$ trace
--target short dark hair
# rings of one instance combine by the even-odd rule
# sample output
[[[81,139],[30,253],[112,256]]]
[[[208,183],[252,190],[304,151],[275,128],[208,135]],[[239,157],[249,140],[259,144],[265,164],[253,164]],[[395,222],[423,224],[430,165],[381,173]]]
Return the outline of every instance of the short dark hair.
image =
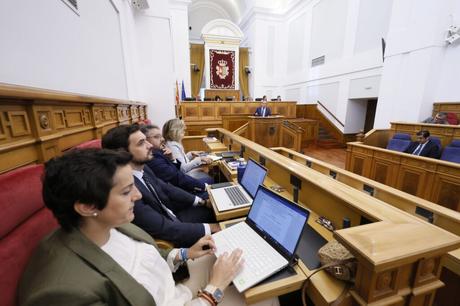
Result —
[[[52,211],[55,217],[63,229],[69,231],[80,226],[81,216],[74,210],[74,204],[77,202],[94,205],[98,209],[104,209],[107,203],[110,192],[113,186],[113,177],[118,167],[125,166],[131,161],[132,157],[130,153],[101,149],[76,149],[70,151],[62,156],[53,158],[45,164],[45,171],[43,177],[43,187],[42,194],[46,207]]]
[[[130,135],[136,132],[141,130],[140,125],[136,124],[130,125],[121,125],[113,128],[108,131],[102,138],[102,148],[108,149],[115,150],[123,149],[129,152],[129,139]]]
[[[423,136],[424,138],[428,138],[430,136],[430,132],[427,130],[421,130],[415,134],[418,136]]]
[[[150,125],[145,125],[141,126],[141,132],[145,134],[150,130],[154,129],[158,129],[161,130],[157,125],[149,124]]]

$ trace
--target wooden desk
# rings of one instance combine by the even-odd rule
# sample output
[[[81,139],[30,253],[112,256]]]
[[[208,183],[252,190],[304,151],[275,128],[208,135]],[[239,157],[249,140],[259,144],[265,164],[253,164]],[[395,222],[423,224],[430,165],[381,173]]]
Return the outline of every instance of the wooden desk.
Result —
[[[433,302],[435,290],[445,285],[438,279],[441,269],[441,256],[451,248],[446,245],[455,245],[460,246],[460,238],[446,231],[440,231],[435,226],[417,223],[405,223],[377,222],[375,223],[336,231],[333,236],[348,248],[358,259],[358,269],[356,277],[355,289],[350,292],[356,302],[360,305],[425,305]],[[428,246],[423,237],[435,237]]]
[[[218,133],[217,137],[225,144],[239,144],[244,158],[252,158],[263,163],[269,171],[269,175],[275,182],[288,190],[298,194],[299,201],[308,208],[332,221],[336,228],[340,229],[344,217],[350,219],[352,228],[359,232],[361,227],[365,233],[365,227],[359,225],[363,223],[386,221],[395,225],[402,224],[418,224],[422,227],[431,227],[429,239],[423,231],[418,232],[414,240],[423,241],[427,249],[434,250],[440,246],[435,241],[439,234],[441,242],[447,234],[451,236],[441,249],[441,253],[445,254],[456,249],[460,246],[460,238],[428,223],[414,216],[389,205],[381,200],[377,199],[324,175],[297,163],[264,147],[223,129],[215,129],[212,133]],[[389,278],[391,284],[395,282],[402,282],[409,283],[404,291],[409,293],[405,298],[411,306],[422,305],[427,306],[432,305],[432,301],[438,282],[429,280],[428,287],[420,287],[409,279],[393,278],[394,274],[384,274],[388,271],[381,271],[379,286],[385,287]],[[417,273],[425,269],[430,276],[433,269],[429,269],[434,261],[429,262],[417,255],[437,256],[433,253],[427,253],[423,250],[415,248],[414,250],[407,250],[395,257],[388,258],[388,265],[396,265],[405,271]],[[376,288],[369,286],[374,283],[370,282],[357,282],[355,289],[361,296],[372,295]],[[389,305],[385,295],[377,296],[373,295],[374,300],[371,305]],[[362,256],[357,258],[361,266],[375,266],[374,262],[370,261],[364,262],[367,258]],[[315,306],[328,304],[315,299]],[[349,244],[359,248],[357,242],[349,240]],[[393,237],[397,240],[405,233],[399,233]],[[440,268],[435,258],[435,269]],[[417,268],[409,269],[408,263]],[[436,274],[434,279],[438,279],[440,274]],[[404,305],[395,301],[394,305]],[[310,298],[315,298],[313,294],[309,293]]]
[[[441,160],[408,154],[377,147],[366,145],[360,142],[348,142],[347,148],[346,170],[369,178],[386,185],[438,204],[456,211],[460,211],[460,164]]]
[[[219,170],[221,171],[221,172],[229,182],[237,182],[237,170],[235,169],[230,168],[226,162],[222,160],[221,159],[218,163]]]
[[[223,152],[228,151],[228,150],[227,146],[223,144],[219,141],[214,141],[216,142],[205,142],[206,148],[207,146],[207,151],[213,153]]]

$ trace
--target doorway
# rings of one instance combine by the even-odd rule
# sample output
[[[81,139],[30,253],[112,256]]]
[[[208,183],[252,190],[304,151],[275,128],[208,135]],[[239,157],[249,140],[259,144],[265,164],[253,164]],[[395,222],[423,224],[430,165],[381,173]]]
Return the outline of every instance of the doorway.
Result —
[[[376,112],[377,103],[377,99],[369,99],[368,101],[367,99],[367,104],[365,120],[364,127],[364,133],[366,133],[372,129],[373,129]]]

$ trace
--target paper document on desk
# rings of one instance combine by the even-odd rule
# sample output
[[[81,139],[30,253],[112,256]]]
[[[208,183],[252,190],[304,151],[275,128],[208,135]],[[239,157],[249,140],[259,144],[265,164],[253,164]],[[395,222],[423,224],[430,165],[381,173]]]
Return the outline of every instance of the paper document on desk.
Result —
[[[205,157],[207,157],[211,159],[212,159],[213,162],[217,161],[223,158],[221,156],[217,156],[212,154],[210,154]]]

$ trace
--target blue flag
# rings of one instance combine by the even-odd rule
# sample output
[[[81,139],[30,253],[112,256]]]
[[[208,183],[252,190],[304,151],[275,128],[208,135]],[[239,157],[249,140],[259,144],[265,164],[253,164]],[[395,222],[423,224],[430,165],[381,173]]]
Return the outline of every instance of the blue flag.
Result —
[[[186,95],[184,82],[182,79],[182,90],[181,99],[183,102],[186,98]]]

